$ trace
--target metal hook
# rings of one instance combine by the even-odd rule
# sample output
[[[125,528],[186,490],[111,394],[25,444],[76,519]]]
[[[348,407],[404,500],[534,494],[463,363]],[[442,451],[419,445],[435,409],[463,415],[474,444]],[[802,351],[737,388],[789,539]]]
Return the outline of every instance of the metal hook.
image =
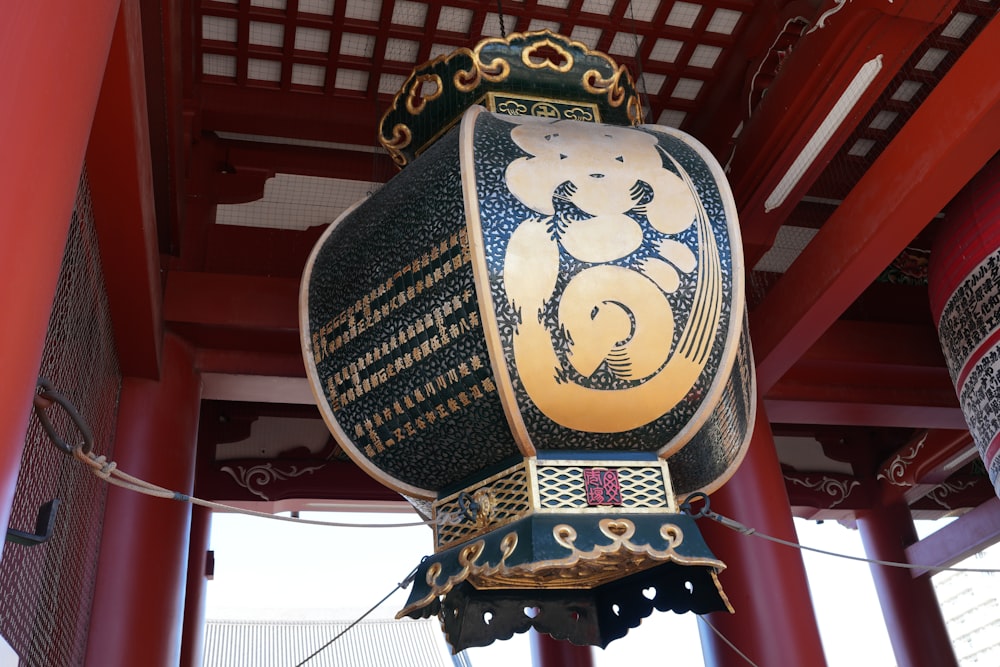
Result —
[[[34,546],[48,541],[53,535],[57,510],[59,505],[58,497],[41,506],[39,510],[34,534],[9,528],[7,529],[5,541],[28,546]]]
[[[471,522],[475,522],[478,516],[480,508],[480,504],[471,497],[465,490],[459,493],[457,500],[460,515],[465,519]]]
[[[707,516],[711,513],[709,496],[703,492],[699,491],[691,494],[681,503],[680,508],[681,512],[685,513],[695,519],[697,519]],[[702,500],[704,504],[702,508],[697,512],[692,511],[692,500]]]
[[[37,387],[42,390],[36,394],[33,405],[35,413],[42,427],[54,445],[67,454],[72,454],[75,448],[64,440],[56,432],[45,411],[53,403],[59,404],[71,419],[83,438],[82,451],[87,455],[93,450],[93,435],[88,425],[77,409],[65,395],[57,391],[46,378],[38,377]]]

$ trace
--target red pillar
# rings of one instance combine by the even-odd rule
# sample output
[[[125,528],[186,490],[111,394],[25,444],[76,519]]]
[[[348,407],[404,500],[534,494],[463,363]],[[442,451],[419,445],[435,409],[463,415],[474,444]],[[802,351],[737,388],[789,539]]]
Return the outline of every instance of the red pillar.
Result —
[[[98,570],[86,664],[90,667],[175,667],[179,664],[192,508],[188,503],[149,497],[112,486],[108,493]],[[196,442],[200,402],[200,380],[194,369],[192,349],[177,337],[168,333],[164,339],[162,371],[160,381],[127,377],[123,383],[119,409],[114,457],[122,471],[166,488],[188,494],[193,491]]]
[[[593,667],[592,650],[590,646],[578,646],[567,641],[557,640],[546,634],[536,632],[530,631],[532,645],[533,663],[534,667]]]
[[[720,576],[720,580],[735,610],[734,614],[712,613],[706,619],[724,636],[758,665],[822,667],[826,664],[800,551],[756,537],[741,534],[707,519],[701,519],[699,526],[710,548],[728,567]],[[765,534],[797,542],[793,519],[770,427],[762,402],[758,400],[758,410],[751,443],[744,462],[727,484],[711,496],[712,510]],[[710,667],[745,667],[747,663],[710,629],[699,623],[706,664]]]
[[[0,525],[7,526],[51,307],[86,147],[115,22],[118,0],[61,3],[57,9],[43,2],[4,3],[0,9],[0,181],[0,263],[5,276],[17,278],[0,282],[0,311],[4,324],[0,328],[0,367],[4,378],[0,386]]]
[[[206,589],[207,575],[206,570],[211,528],[212,511],[202,506],[193,506],[192,510],[186,593],[185,597],[180,667],[202,667],[203,661]]]
[[[907,569],[872,564],[870,566],[894,654],[899,667],[957,667],[957,662],[938,602],[929,576],[913,577]],[[879,505],[858,515],[857,523],[867,556],[872,559],[906,563],[905,548],[918,540],[908,506],[903,502],[896,502],[887,506]]]

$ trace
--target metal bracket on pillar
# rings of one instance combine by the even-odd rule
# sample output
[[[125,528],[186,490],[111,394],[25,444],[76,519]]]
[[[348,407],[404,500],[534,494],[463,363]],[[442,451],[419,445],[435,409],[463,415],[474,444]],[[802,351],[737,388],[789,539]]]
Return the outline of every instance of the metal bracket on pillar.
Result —
[[[33,403],[34,411],[42,427],[54,445],[64,453],[69,455],[73,454],[75,447],[67,442],[57,434],[52,423],[44,411],[53,404],[59,404],[70,418],[79,431],[83,439],[81,449],[84,454],[89,454],[93,448],[93,435],[89,426],[73,403],[63,394],[55,389],[50,381],[40,376],[37,381],[37,389],[41,390],[35,396]]]
[[[39,507],[34,534],[10,528],[6,532],[6,541],[30,547],[47,542],[53,535],[57,510],[59,505],[58,497]]]

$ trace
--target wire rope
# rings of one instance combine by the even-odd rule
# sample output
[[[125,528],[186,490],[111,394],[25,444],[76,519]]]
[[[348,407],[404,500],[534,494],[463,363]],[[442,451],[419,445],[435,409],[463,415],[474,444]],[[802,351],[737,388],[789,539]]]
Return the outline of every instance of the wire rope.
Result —
[[[417,572],[417,568],[414,568],[408,576],[403,581],[399,583],[385,596],[331,639],[300,662],[294,667],[301,667],[317,656],[358,624],[388,600],[396,591],[404,589],[408,586]]]
[[[699,622],[703,623],[714,633],[728,646],[747,663],[753,667],[760,667],[744,653],[730,640],[709,621],[705,616],[700,615],[697,617]]]

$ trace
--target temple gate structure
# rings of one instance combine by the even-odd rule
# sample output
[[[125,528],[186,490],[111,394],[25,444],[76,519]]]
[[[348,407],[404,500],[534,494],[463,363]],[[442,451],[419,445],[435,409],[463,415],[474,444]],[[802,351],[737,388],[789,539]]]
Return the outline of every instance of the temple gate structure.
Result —
[[[732,190],[743,246],[747,327],[755,366],[756,416],[743,462],[723,487],[711,490],[711,509],[772,536],[795,541],[793,516],[856,525],[871,558],[936,566],[949,565],[1000,540],[997,482],[996,255],[1000,134],[1000,26],[997,0],[836,0],[757,3],[746,0],[503,0],[498,4],[451,0],[98,0],[60,5],[16,1],[0,10],[0,271],[0,372],[0,516],[9,533],[0,558],[0,634],[26,665],[200,665],[210,511],[109,486],[51,442],[40,414],[71,444],[84,440],[123,470],[179,494],[273,511],[307,509],[319,502],[403,503],[403,497],[367,476],[328,431],[310,388],[300,346],[299,287],[310,252],[331,221],[390,181],[399,168],[378,143],[378,122],[415,66],[491,38],[549,30],[613,58],[634,75],[644,120],[690,134],[719,161]],[[713,612],[712,625],[758,665],[826,665],[800,553],[702,520],[704,542],[728,568],[717,576],[735,613]],[[909,667],[958,665],[928,573],[871,567],[897,663]],[[538,667],[592,664],[589,648],[538,635]],[[722,667],[746,664],[717,634],[701,636],[707,664]],[[930,538],[916,539],[913,519],[958,518]]]

